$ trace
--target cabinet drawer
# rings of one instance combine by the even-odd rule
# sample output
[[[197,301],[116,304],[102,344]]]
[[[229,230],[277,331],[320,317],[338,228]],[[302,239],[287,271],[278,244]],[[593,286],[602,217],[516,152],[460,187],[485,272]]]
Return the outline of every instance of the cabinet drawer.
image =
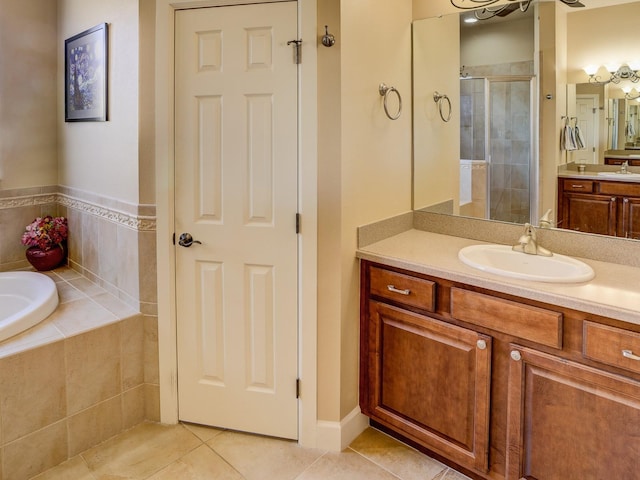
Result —
[[[451,288],[451,313],[454,318],[520,338],[556,348],[562,348],[562,314],[557,312],[515,302],[457,288]]]
[[[594,182],[589,180],[583,180],[565,179],[563,182],[563,190],[567,192],[578,192],[593,193],[593,186]]]
[[[640,196],[640,183],[636,184],[632,183],[612,182],[599,182],[598,192],[602,194],[612,195],[629,196]]]
[[[417,307],[429,311],[435,311],[435,297],[436,285],[434,282],[392,271],[375,267],[371,267],[370,272],[370,294],[407,305]]]
[[[614,327],[602,325],[587,321],[584,321],[584,334],[583,355],[587,358],[613,366],[619,367],[634,372],[640,373],[640,334]],[[629,359],[628,356],[634,356]]]

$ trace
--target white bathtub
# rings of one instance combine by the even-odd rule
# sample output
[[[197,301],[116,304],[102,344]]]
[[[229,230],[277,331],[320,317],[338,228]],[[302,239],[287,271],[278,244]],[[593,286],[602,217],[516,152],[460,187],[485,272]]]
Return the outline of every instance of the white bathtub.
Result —
[[[55,282],[46,275],[34,272],[13,271],[15,272],[0,272],[0,342],[37,324],[51,314],[56,308],[58,304],[58,296]]]

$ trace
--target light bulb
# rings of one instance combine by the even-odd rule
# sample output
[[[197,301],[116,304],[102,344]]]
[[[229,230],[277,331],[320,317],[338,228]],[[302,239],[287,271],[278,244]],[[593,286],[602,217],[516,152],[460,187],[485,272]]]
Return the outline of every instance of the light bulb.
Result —
[[[599,67],[594,65],[591,65],[584,67],[584,71],[590,76],[593,76],[598,71]]]
[[[616,73],[620,67],[620,64],[618,63],[609,63],[605,65],[606,70],[612,74]]]

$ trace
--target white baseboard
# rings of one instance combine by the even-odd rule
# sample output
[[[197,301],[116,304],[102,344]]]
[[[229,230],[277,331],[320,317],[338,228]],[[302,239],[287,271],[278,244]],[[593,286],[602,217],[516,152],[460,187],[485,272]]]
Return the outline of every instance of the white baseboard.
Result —
[[[342,451],[351,444],[354,439],[368,427],[369,423],[369,418],[362,414],[359,407],[357,407],[339,422],[321,421],[317,421],[317,440],[316,447],[320,449],[331,451]]]

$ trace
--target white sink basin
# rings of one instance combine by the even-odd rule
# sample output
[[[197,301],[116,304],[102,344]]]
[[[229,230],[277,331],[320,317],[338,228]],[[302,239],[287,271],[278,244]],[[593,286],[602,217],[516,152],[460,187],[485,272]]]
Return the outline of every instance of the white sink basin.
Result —
[[[632,173],[612,172],[598,172],[599,177],[600,176],[611,177],[615,177],[621,179],[640,179],[640,174],[636,173]]]
[[[463,263],[480,270],[508,277],[534,281],[557,283],[571,283],[589,281],[595,276],[593,269],[588,265],[578,260],[563,255],[555,254],[550,257],[529,254],[513,251],[511,246],[501,245],[473,245],[460,249],[458,256]]]

